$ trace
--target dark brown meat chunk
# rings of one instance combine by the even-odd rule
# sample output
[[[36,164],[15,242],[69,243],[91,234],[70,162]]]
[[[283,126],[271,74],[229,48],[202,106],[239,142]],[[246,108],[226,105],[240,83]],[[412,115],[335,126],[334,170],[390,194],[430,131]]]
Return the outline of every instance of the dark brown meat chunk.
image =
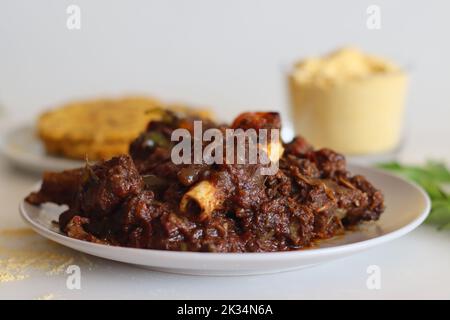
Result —
[[[342,172],[346,172],[346,161],[344,156],[332,150],[328,149],[322,149],[315,151],[310,151],[305,154],[306,158],[315,163],[321,172],[321,176],[324,178],[334,178],[336,174]]]
[[[235,129],[238,128],[246,130],[247,129],[253,129],[257,130],[262,129],[281,129],[281,119],[279,113],[275,112],[247,112],[239,115],[232,123],[231,127]]]
[[[84,169],[76,169],[56,173],[52,172],[46,172],[43,176],[43,181],[40,190],[37,192],[32,192],[26,199],[27,202],[35,205],[39,205],[46,202],[50,202],[62,205],[60,204],[72,205],[79,190],[83,175]]]
[[[289,143],[285,144],[285,153],[288,154],[292,155],[296,157],[302,156],[306,153],[312,151],[313,151],[313,147],[302,137],[301,136],[297,136]]]
[[[104,216],[111,214],[127,197],[138,194],[143,189],[144,183],[132,160],[129,156],[120,156],[111,159],[102,163],[85,168],[85,178],[81,185],[80,191],[77,197],[77,204],[82,212],[89,216],[93,215]]]

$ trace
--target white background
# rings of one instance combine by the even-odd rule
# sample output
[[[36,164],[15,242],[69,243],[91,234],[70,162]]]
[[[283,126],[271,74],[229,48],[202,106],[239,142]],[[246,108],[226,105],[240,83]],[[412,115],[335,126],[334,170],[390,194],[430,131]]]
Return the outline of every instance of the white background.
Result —
[[[411,84],[408,96],[408,127],[405,146],[399,157],[405,161],[422,161],[431,156],[450,161],[450,107],[450,47],[448,38],[450,29],[450,2],[433,0],[425,1],[331,1],[204,0],[124,1],[0,0],[0,100],[6,110],[0,125],[11,125],[26,118],[31,120],[40,111],[71,99],[132,93],[150,94],[169,101],[180,101],[214,108],[221,119],[229,120],[243,109],[279,109],[288,121],[284,73],[292,62],[305,56],[321,54],[345,44],[354,44],[367,51],[391,58],[411,73]],[[450,233],[438,232],[432,227],[422,226],[408,236],[359,255],[307,270],[270,276],[224,278],[179,276],[151,272],[117,263],[94,259],[95,267],[84,273],[82,291],[66,290],[64,274],[54,278],[38,274],[24,281],[0,284],[0,298],[35,298],[50,294],[55,298],[383,298],[450,298]],[[24,226],[18,217],[17,205],[38,178],[12,168],[0,158],[0,228],[14,228]],[[379,265],[382,271],[382,290],[371,291],[366,288],[366,267],[373,264]],[[66,8],[71,3],[81,7],[81,31],[71,31],[66,28]],[[381,7],[381,30],[369,30],[366,26],[366,9],[372,3]],[[42,238],[36,236],[36,241],[45,242]]]
[[[418,130],[433,130],[437,132],[446,127],[450,118],[450,48],[448,37],[450,30],[450,2],[443,0],[416,1],[382,0],[375,1],[357,0],[324,1],[276,0],[230,0],[224,1],[206,0],[180,1],[172,0],[159,1],[63,0],[0,0],[0,99],[10,114],[23,116],[75,98],[141,93],[151,94],[169,101],[181,101],[215,108],[220,118],[230,119],[242,109],[272,109],[286,111],[284,74],[291,63],[305,56],[321,54],[347,44],[356,45],[367,51],[390,58],[410,71],[412,79],[408,98],[409,118],[408,126]],[[66,7],[76,3],[81,9],[81,30],[68,30],[66,26]],[[366,25],[367,15],[366,10],[373,3],[381,8],[381,30],[369,30]]]

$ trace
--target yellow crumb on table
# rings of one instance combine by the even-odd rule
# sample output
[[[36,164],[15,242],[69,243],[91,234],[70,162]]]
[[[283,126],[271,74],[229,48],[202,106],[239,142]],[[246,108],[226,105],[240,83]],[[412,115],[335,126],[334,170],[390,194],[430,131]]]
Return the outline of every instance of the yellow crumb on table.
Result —
[[[33,235],[37,234],[31,229],[29,228],[14,228],[12,229],[6,229],[0,230],[0,236],[15,237],[19,237]]]
[[[36,298],[36,300],[53,300],[55,297],[55,295],[51,293],[47,294],[46,294],[40,297]]]
[[[29,277],[27,276],[29,275],[25,275],[19,274],[17,275],[10,272],[8,272],[0,271],[0,283],[16,281],[23,280]]]
[[[41,237],[29,229],[6,229],[0,230],[0,283],[4,283],[24,280],[30,278],[32,274],[37,272],[46,276],[55,276],[64,274],[68,266],[74,264],[81,264],[85,265],[90,269],[94,268],[94,263],[83,254],[68,249],[50,242],[46,239]]]

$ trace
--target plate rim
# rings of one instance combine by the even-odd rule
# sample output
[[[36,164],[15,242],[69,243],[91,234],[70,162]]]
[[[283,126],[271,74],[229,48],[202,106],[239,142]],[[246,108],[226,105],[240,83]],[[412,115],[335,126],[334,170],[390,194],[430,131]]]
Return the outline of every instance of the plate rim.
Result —
[[[113,246],[93,243],[68,237],[68,236],[58,233],[47,228],[33,220],[28,214],[25,208],[26,203],[23,199],[19,205],[19,211],[22,218],[34,231],[44,237],[60,244],[78,251],[87,252],[78,249],[81,245],[91,252],[95,252],[99,250],[110,250],[111,252],[143,255],[148,257],[157,255],[162,258],[193,259],[200,258],[204,261],[213,261],[217,262],[219,260],[228,262],[247,261],[265,261],[275,259],[285,261],[295,259],[316,257],[326,255],[330,256],[356,252],[363,249],[368,249],[398,238],[412,231],[422,224],[429,214],[431,207],[431,201],[427,193],[417,184],[385,170],[377,168],[352,164],[352,168],[359,168],[372,170],[379,174],[386,175],[392,178],[398,179],[412,187],[420,194],[424,203],[424,207],[419,215],[414,219],[408,223],[397,229],[376,237],[352,243],[320,248],[311,248],[288,251],[265,252],[226,253],[204,252],[176,251],[153,249],[147,249]],[[35,191],[40,182],[31,189]],[[116,260],[112,258],[105,259]]]
[[[43,172],[51,167],[56,165],[55,169],[62,170],[70,168],[75,168],[83,165],[83,161],[45,154],[40,154],[33,152],[28,152],[24,153],[15,151],[11,146],[11,136],[18,133],[22,133],[25,131],[36,131],[36,126],[29,122],[24,122],[11,127],[4,131],[0,137],[0,154],[4,156],[9,161],[14,164],[30,170]],[[34,136],[29,136],[37,141],[36,142],[42,145],[42,142]]]

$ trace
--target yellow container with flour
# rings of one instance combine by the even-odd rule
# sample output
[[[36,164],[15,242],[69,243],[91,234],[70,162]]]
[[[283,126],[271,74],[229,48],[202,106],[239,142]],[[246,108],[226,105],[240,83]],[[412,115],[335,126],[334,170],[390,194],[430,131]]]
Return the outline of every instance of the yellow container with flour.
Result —
[[[407,83],[407,75],[402,69],[390,62],[364,53],[354,48],[344,48],[321,58],[310,58],[296,64],[289,77],[291,99],[293,111],[293,120],[296,133],[305,137],[316,147],[329,147],[345,154],[358,155],[388,152],[398,146],[401,135]]]

